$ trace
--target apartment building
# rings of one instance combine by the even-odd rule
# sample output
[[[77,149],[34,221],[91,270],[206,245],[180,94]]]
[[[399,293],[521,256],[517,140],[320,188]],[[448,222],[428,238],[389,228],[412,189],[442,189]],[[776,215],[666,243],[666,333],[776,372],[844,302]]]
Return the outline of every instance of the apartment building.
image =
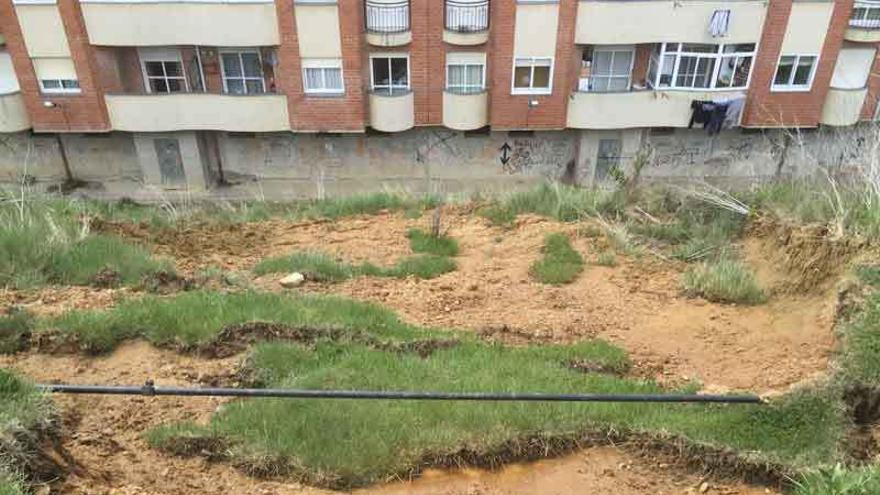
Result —
[[[323,192],[328,183],[415,180],[428,174],[460,184],[536,176],[591,182],[636,154],[645,142],[682,139],[697,146],[708,145],[714,154],[724,139],[755,139],[753,129],[840,127],[876,120],[880,93],[880,0],[24,0],[0,0],[0,133],[17,153],[7,152],[6,161],[16,168],[23,148],[38,159],[30,173],[39,175],[57,153],[84,177],[97,180],[120,176],[160,187],[202,189],[237,178],[299,181]],[[42,144],[43,154],[30,152],[34,141]]]

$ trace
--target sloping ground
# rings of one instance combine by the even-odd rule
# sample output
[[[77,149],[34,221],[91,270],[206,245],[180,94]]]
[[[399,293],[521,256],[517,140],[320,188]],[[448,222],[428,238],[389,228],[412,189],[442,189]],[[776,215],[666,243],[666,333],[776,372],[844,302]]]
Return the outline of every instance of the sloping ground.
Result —
[[[134,495],[182,495],[186,494],[261,495],[326,494],[334,493],[289,482],[263,481],[247,477],[227,463],[212,463],[196,458],[185,459],[164,454],[148,447],[141,434],[150,427],[181,420],[204,422],[225,401],[208,398],[177,398],[54,396],[64,418],[66,434],[61,445],[77,463],[77,467],[57,489],[59,493],[75,495],[95,494]],[[362,495],[421,494],[444,495],[510,495],[522,493],[569,495],[591,492],[630,495],[698,492],[704,481],[711,493],[748,495],[771,492],[741,484],[721,482],[686,473],[659,460],[607,447],[589,449],[561,459],[514,465],[495,473],[476,470],[457,472],[432,471],[414,482],[394,484],[357,491]],[[38,381],[48,382],[133,384],[152,378],[165,385],[194,386],[216,383],[217,378],[229,381],[240,356],[225,359],[205,360],[157,349],[143,342],[133,342],[122,346],[109,356],[92,358],[75,355],[54,356],[32,353],[0,357],[0,367],[11,366]]]
[[[639,258],[618,256],[618,267],[590,265],[610,243],[605,237],[577,237],[579,227],[533,216],[521,216],[512,230],[495,227],[466,209],[446,207],[442,226],[461,246],[457,270],[431,280],[360,277],[338,284],[307,284],[303,290],[338,293],[387,305],[411,323],[471,329],[488,337],[512,343],[539,342],[570,342],[595,337],[605,338],[625,348],[645,374],[662,381],[699,380],[709,390],[746,389],[763,393],[777,392],[825,372],[833,344],[832,328],[837,297],[832,282],[811,293],[778,292],[763,306],[720,305],[681,295],[680,278],[685,265],[646,253]],[[309,249],[324,250],[348,261],[390,265],[410,252],[405,234],[410,227],[427,227],[428,218],[410,219],[391,213],[321,222],[290,223],[279,220],[247,224],[191,226],[154,235],[148,228],[124,224],[104,224],[102,228],[149,244],[157,254],[173,256],[180,272],[190,275],[209,268],[235,272],[248,284],[248,271],[260,258]],[[529,267],[538,256],[545,234],[562,231],[575,236],[574,244],[589,264],[574,283],[556,288],[540,284],[529,278]],[[30,293],[0,293],[3,304],[18,303],[40,314],[56,314],[69,307],[107,307],[129,292],[78,288],[59,288]],[[259,289],[279,290],[278,275],[252,280]]]

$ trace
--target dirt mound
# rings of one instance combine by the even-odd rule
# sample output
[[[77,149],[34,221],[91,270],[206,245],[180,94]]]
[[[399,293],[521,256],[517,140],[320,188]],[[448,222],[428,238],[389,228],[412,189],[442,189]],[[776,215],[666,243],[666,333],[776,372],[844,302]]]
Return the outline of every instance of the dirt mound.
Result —
[[[853,238],[840,236],[833,232],[825,225],[794,225],[770,218],[758,218],[750,224],[749,235],[752,239],[749,261],[758,268],[759,280],[763,274],[766,281],[771,283],[769,289],[778,293],[809,294],[823,291],[844,272],[851,258],[866,246],[864,242]]]

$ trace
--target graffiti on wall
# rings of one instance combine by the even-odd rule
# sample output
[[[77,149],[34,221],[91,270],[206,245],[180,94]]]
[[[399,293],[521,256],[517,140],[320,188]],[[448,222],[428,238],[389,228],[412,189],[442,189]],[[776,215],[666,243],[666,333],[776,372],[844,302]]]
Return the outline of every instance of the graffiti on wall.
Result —
[[[547,176],[558,177],[572,157],[572,148],[570,140],[554,140],[543,138],[516,138],[505,142],[499,149],[499,159],[504,173],[512,175],[521,174],[540,173]]]

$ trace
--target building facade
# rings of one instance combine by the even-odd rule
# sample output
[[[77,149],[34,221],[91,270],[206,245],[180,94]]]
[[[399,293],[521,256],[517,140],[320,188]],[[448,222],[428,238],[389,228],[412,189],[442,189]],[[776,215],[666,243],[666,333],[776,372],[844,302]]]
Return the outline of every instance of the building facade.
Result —
[[[301,182],[307,195],[347,182],[405,181],[427,176],[460,185],[505,178],[549,177],[589,183],[638,153],[646,141],[688,154],[718,155],[717,143],[730,143],[741,155],[744,141],[772,167],[775,143],[753,143],[761,130],[843,127],[877,119],[880,94],[880,2],[859,0],[0,0],[0,139],[6,136],[7,151],[0,150],[0,179],[51,176],[59,159],[81,179],[107,181],[122,177],[163,188],[211,189],[215,184],[255,178]]]

